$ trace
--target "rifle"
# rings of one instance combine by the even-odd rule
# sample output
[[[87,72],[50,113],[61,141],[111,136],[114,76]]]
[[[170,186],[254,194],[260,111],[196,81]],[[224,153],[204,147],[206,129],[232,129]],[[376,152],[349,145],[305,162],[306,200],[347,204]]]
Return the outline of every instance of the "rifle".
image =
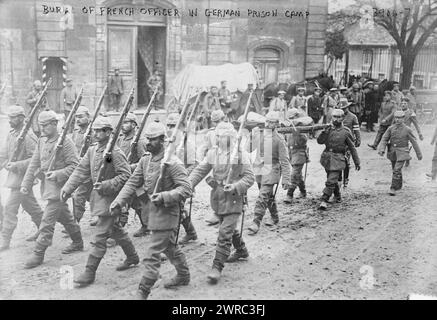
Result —
[[[187,98],[182,110],[181,115],[175,127],[169,140],[169,142],[165,150],[164,156],[160,166],[160,173],[156,182],[153,193],[155,194],[157,193],[161,183],[161,181],[165,171],[165,164],[169,162],[171,155],[174,153],[175,149],[174,145],[178,131],[186,116],[187,115],[189,98]]]
[[[234,161],[238,158],[238,153],[240,149],[240,145],[242,137],[243,131],[249,110],[250,105],[253,93],[253,89],[250,93],[244,112],[242,121],[241,121],[239,129],[237,135],[237,141],[232,152],[230,159],[230,164],[231,166],[226,179],[226,184],[229,184],[233,173],[233,165]],[[243,232],[244,221],[245,213],[245,205],[247,205],[247,195],[243,195],[243,208],[242,212],[240,238],[241,239]]]
[[[84,139],[79,153],[79,157],[82,159],[88,149],[90,144],[91,144],[92,126],[95,120],[99,114],[103,101],[105,93],[107,89],[107,85],[105,85],[100,96],[95,109],[95,112],[92,119],[88,125],[84,135]]]
[[[309,126],[297,126],[291,125],[293,126],[287,126],[276,128],[276,131],[279,133],[285,134],[298,132],[302,133],[306,133],[320,130],[324,130],[330,126],[330,124],[315,124],[317,125]]]
[[[17,143],[13,152],[12,158],[11,158],[10,162],[14,162],[18,161],[18,159],[23,147],[25,138],[32,125],[33,120],[36,115],[41,103],[43,95],[44,96],[45,95],[49,85],[51,84],[52,80],[52,78],[50,78],[41,92],[41,93],[40,97],[35,105],[32,109],[29,115],[25,121],[25,123],[17,139]]]
[[[140,125],[136,132],[130,145],[130,148],[127,159],[130,164],[135,163],[138,158],[139,158],[138,155],[137,146],[148,117],[152,109],[154,100],[158,91],[158,87],[156,87],[150,100],[144,114],[140,123]]]
[[[103,160],[101,165],[97,174],[96,181],[93,188],[96,188],[98,184],[102,182],[104,178],[109,164],[112,163],[112,152],[116,144],[119,135],[121,130],[122,125],[126,116],[128,113],[131,106],[133,102],[134,96],[134,88],[132,88],[122,110],[120,118],[117,124],[116,128],[112,133],[107,144],[103,154]]]
[[[73,105],[72,109],[69,114],[62,128],[62,132],[60,136],[59,137],[54,150],[53,157],[52,157],[48,167],[47,172],[53,171],[56,161],[58,154],[62,148],[66,137],[70,126],[73,120],[74,115],[76,112],[79,106],[82,99],[83,91],[83,87],[82,87]]]

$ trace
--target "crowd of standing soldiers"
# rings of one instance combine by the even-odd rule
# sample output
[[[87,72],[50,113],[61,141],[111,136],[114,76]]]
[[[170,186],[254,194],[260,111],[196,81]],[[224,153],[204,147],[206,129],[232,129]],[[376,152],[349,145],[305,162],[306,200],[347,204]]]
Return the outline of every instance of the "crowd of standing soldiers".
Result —
[[[409,97],[404,97],[396,84],[393,90],[385,92],[383,101],[378,101],[373,82],[365,82],[362,89],[357,82],[350,88],[334,88],[321,98],[322,88],[317,88],[312,96],[305,98],[305,88],[298,88],[298,93],[288,104],[284,99],[285,91],[279,91],[262,118],[253,111],[253,87],[248,86],[248,95],[244,115],[231,123],[227,116],[231,96],[223,82],[220,95],[216,87],[202,102],[202,112],[206,113],[209,127],[200,159],[187,163],[187,154],[196,154],[196,144],[187,144],[186,136],[180,134],[184,123],[187,128],[191,125],[187,120],[196,112],[197,105],[185,105],[181,112],[168,115],[166,123],[152,122],[142,130],[134,113],[128,112],[132,101],[132,90],[115,127],[107,116],[93,116],[68,86],[60,96],[66,118],[76,117],[74,131],[67,124],[62,132],[58,132],[58,114],[46,108],[41,84],[36,82],[27,99],[28,112],[21,106],[11,106],[8,111],[11,130],[8,134],[7,143],[0,153],[0,165],[8,171],[7,187],[11,189],[2,220],[0,251],[8,250],[18,222],[18,208],[22,206],[39,230],[27,240],[36,242],[33,253],[25,263],[25,268],[35,268],[44,262],[45,252],[52,243],[56,221],[63,225],[72,242],[62,253],[71,254],[84,249],[80,223],[88,200],[95,222],[93,249],[89,255],[83,273],[74,280],[80,286],[87,286],[95,281],[97,270],[111,240],[122,248],[127,258],[116,269],[120,272],[140,263],[139,254],[124,228],[131,208],[140,217],[141,227],[133,236],[151,235],[142,259],[145,269],[137,291],[137,298],[146,299],[158,278],[163,253],[176,268],[176,275],[163,284],[167,289],[190,283],[190,272],[186,257],[178,243],[180,224],[186,229],[183,243],[198,239],[191,217],[191,207],[195,188],[204,179],[211,189],[212,224],[219,223],[217,244],[211,270],[206,277],[212,285],[219,281],[225,264],[247,259],[250,254],[242,236],[244,215],[247,205],[247,191],[256,181],[259,190],[252,221],[248,228],[250,236],[258,233],[266,210],[270,211],[270,220],[265,224],[278,224],[279,216],[275,198],[279,183],[287,192],[287,203],[292,204],[295,189],[299,188],[301,197],[306,197],[304,166],[309,160],[307,143],[309,138],[317,137],[317,142],[326,146],[319,161],[326,171],[326,180],[318,208],[325,211],[332,195],[334,202],[341,202],[340,181],[347,187],[351,157],[358,171],[361,167],[357,149],[361,146],[360,122],[366,122],[368,131],[373,131],[375,111],[380,114],[380,124],[374,144],[369,145],[383,155],[388,146],[387,156],[392,163],[393,173],[390,195],[394,195],[402,186],[402,168],[409,160],[409,142],[413,147],[420,161],[422,154],[410,125],[415,125],[421,139],[423,138],[414,113],[415,103],[414,88],[410,88]],[[42,210],[32,190],[37,178],[41,181],[41,196],[48,204]],[[84,148],[87,133],[92,129],[92,142]],[[436,150],[433,161],[432,181],[436,179]],[[73,200],[72,212],[67,202],[71,196]],[[26,131],[28,124],[32,125],[32,131]],[[431,143],[437,140],[437,129]],[[136,135],[143,137],[134,143]],[[65,130],[73,132],[65,137]]]

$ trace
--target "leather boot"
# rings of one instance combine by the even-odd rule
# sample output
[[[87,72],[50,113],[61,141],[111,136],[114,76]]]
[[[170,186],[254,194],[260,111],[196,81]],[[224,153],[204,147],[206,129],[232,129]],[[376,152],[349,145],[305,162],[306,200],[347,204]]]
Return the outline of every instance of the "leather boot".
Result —
[[[231,255],[230,255],[226,261],[227,263],[231,263],[235,262],[239,260],[248,260],[246,259],[250,256],[246,247],[235,250]]]
[[[192,240],[194,241],[198,239],[197,234],[193,225],[191,221],[187,219],[182,220],[182,224],[184,228],[186,233],[184,237],[179,241],[179,244],[185,244],[190,241]]]
[[[42,264],[44,260],[44,258],[46,247],[44,247],[39,244],[37,244],[34,251],[32,255],[26,262],[24,267],[25,269],[29,269],[34,268]]]
[[[150,231],[148,228],[147,230],[147,226],[144,226],[142,225],[133,235],[133,237],[142,237],[147,235],[151,232]]]
[[[284,203],[291,204],[293,201],[293,196],[295,188],[292,188],[288,189],[286,196],[286,200],[285,198]]]
[[[319,210],[326,210],[328,206],[327,202],[324,200],[322,200],[319,206]]]
[[[334,190],[334,201],[337,203],[341,203],[341,195],[340,190],[338,185],[337,185]]]
[[[144,277],[142,277],[136,294],[136,298],[139,300],[147,300],[148,297],[151,291],[151,289],[156,281],[156,280],[149,279]]]
[[[130,241],[126,241],[126,243],[121,246],[127,258],[125,259],[123,263],[116,267],[117,272],[118,271],[123,271],[130,268],[131,266],[136,265],[139,263],[139,258],[134,246],[132,242]]]
[[[62,249],[62,254],[69,254],[78,251],[83,251],[84,247],[82,238],[81,233],[80,231],[77,232],[71,235],[71,240],[72,238],[73,242],[63,250]]]
[[[76,279],[73,281],[76,283],[81,287],[86,286],[94,282],[95,281],[95,277],[96,271],[99,265],[102,258],[98,258],[92,255],[89,255],[87,263],[85,269],[84,273],[83,273]]]
[[[300,193],[300,197],[302,198],[306,198],[307,196],[307,194],[306,189],[304,184],[302,183],[303,184],[299,186]]]
[[[216,284],[219,280],[221,276],[221,272],[218,268],[214,267],[213,267],[209,274],[208,273],[207,278],[210,284]]]
[[[190,280],[190,274],[181,275],[178,273],[177,272],[176,276],[164,282],[164,287],[167,289],[174,288],[180,286],[185,286],[189,284]]]

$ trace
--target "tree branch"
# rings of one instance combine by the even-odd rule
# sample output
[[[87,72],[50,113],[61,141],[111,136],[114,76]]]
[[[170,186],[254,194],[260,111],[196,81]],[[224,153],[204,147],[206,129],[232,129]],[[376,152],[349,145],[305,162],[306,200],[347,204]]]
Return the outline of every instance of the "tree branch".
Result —
[[[418,52],[423,46],[425,42],[429,37],[437,28],[437,19],[435,20],[434,20],[424,33],[421,35],[419,39],[414,46],[412,52],[413,50],[413,53],[417,54]]]

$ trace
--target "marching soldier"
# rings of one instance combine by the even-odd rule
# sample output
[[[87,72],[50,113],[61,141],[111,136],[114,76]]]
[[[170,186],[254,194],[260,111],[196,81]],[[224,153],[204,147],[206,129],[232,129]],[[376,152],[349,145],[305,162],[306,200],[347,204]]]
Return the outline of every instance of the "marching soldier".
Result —
[[[26,98],[26,104],[27,108],[26,113],[29,114],[30,112],[34,107],[40,95],[43,88],[41,83],[39,80],[35,80],[37,81],[34,81],[32,90],[29,92]],[[41,131],[38,122],[38,118],[40,111],[37,111],[33,121],[32,122],[32,129],[36,136],[39,137]],[[47,99],[45,96],[43,99],[39,110],[45,110],[47,107]]]
[[[401,102],[404,97],[403,93],[400,90],[400,86],[398,82],[394,82],[393,84],[392,97],[393,100],[396,105],[397,108],[400,107]]]
[[[178,242],[181,244],[185,244],[192,240],[197,240],[197,234],[194,226],[192,222],[191,218],[188,214],[185,208],[185,201],[181,201],[180,207],[181,209],[181,224],[184,228],[186,235]],[[196,152],[191,144],[187,143],[187,145],[183,146],[184,141],[177,138],[183,138],[183,135],[177,135],[175,145],[177,146],[176,151],[176,155],[182,162],[187,170],[187,174],[190,174],[197,164],[195,163],[189,163],[190,159],[187,158],[187,164],[185,161],[185,157],[184,152]],[[167,136],[171,137],[174,129],[179,121],[180,115],[179,113],[173,113],[169,115],[167,121]],[[217,110],[215,111],[220,112],[223,114],[222,110]],[[188,150],[183,149],[185,146]]]
[[[419,125],[415,112],[411,109],[410,110],[409,102],[409,98],[403,97],[405,98],[402,98],[400,107],[405,114],[405,121],[404,119],[405,124],[409,127],[413,124],[416,130],[420,140],[423,140],[424,138]]]
[[[305,164],[309,162],[307,142],[308,140],[307,135],[296,131],[286,137],[289,154],[290,161],[292,169],[291,172],[290,186],[287,192],[287,199],[283,202],[288,203],[292,203],[294,191],[298,187],[300,191],[301,198],[305,198],[307,194],[304,180],[302,174],[302,170]],[[289,109],[287,115],[289,121],[295,121],[303,115],[296,109]]]
[[[377,120],[377,114],[379,109],[378,106],[378,94],[374,87],[373,81],[368,81],[363,85],[364,89],[364,99],[365,103],[364,108],[366,122],[366,126],[367,132],[374,132],[374,124]]]
[[[358,148],[361,144],[360,128],[357,116],[348,110],[356,104],[353,102],[348,102],[347,99],[340,99],[339,105],[341,110],[343,110],[344,114],[343,126],[349,129],[352,134],[353,139],[355,147]],[[346,189],[349,181],[350,163],[351,153],[349,149],[347,149],[345,154],[346,160],[346,166],[343,173],[344,174],[343,179],[343,185]]]
[[[409,91],[406,96],[409,100],[409,109],[413,111],[414,112],[416,112],[417,106],[417,96],[416,89],[414,86],[410,86]]]
[[[396,105],[392,98],[392,91],[385,91],[384,100],[381,104],[380,111],[380,119],[381,119],[378,130],[375,140],[373,144],[368,144],[369,147],[375,150],[380,142],[383,135],[386,131],[392,124],[394,112],[396,111]]]
[[[24,125],[25,113],[24,108],[20,106],[11,106],[8,111],[9,122],[11,129],[7,136],[6,145],[0,151],[0,162],[1,168],[8,170],[8,176],[6,181],[6,185],[10,190],[10,194],[5,207],[3,226],[1,230],[2,240],[2,244],[0,247],[0,252],[9,248],[11,239],[18,222],[17,216],[20,205],[31,217],[38,229],[40,225],[43,214],[43,212],[36,199],[31,187],[27,196],[20,193],[20,186],[26,170],[29,164],[36,145],[37,137],[29,130],[24,138],[23,147],[17,161],[11,161],[18,142],[17,140]],[[27,239],[29,241],[35,241],[39,232]]]
[[[316,125],[320,120],[323,115],[322,100],[320,96],[322,89],[317,87],[314,91],[313,95],[309,97],[307,102],[308,110],[308,114],[313,120]]]
[[[403,181],[402,174],[402,169],[406,161],[411,160],[411,157],[409,153],[409,142],[411,143],[416,153],[418,160],[422,160],[422,154],[416,139],[411,128],[404,124],[405,118],[405,113],[400,110],[394,113],[394,124],[390,126],[384,134],[378,148],[378,154],[382,156],[384,155],[386,147],[388,146],[387,157],[391,162],[393,171],[392,177],[392,181],[389,194],[393,196],[397,194],[395,193],[402,188]]]
[[[355,165],[356,171],[360,170],[360,160],[354,144],[352,135],[349,129],[343,126],[344,112],[339,109],[334,109],[332,113],[332,126],[322,131],[316,141],[320,144],[325,144],[326,147],[321,156],[320,162],[325,169],[327,176],[326,186],[323,191],[322,199],[320,204],[319,209],[323,210],[327,210],[327,202],[333,193],[336,202],[341,202],[341,195],[338,182],[342,172],[346,166],[345,152],[349,148]]]
[[[223,122],[216,127],[217,144],[213,149],[209,150],[204,160],[194,169],[189,178],[194,189],[202,179],[206,177],[211,170],[213,174],[205,180],[212,187],[211,194],[211,205],[220,218],[220,223],[215,256],[211,272],[207,277],[210,284],[216,284],[220,278],[225,262],[234,262],[238,260],[247,258],[249,254],[243,240],[237,227],[243,208],[244,203],[243,198],[247,191],[255,181],[248,154],[244,151],[240,151],[238,155],[238,159],[230,159],[233,148],[237,142],[235,138],[237,134],[232,124]],[[236,251],[230,256],[231,244],[235,247]],[[230,178],[229,184],[225,184],[229,174]]]
[[[303,87],[299,87],[298,86],[297,91],[298,94],[292,98],[288,106],[288,108],[295,108],[297,109],[306,111],[305,108],[306,103],[306,99],[304,95],[305,91],[305,88]]]
[[[56,222],[63,224],[73,242],[61,252],[67,254],[83,250],[83,242],[80,228],[69,209],[66,203],[60,202],[60,191],[78,163],[78,157],[72,140],[67,136],[60,150],[59,156],[54,164],[54,170],[49,172],[47,171],[55,151],[55,148],[59,135],[57,128],[58,122],[55,111],[43,111],[39,114],[38,121],[42,131],[42,135],[38,142],[22,182],[20,192],[26,196],[30,195],[37,170],[40,171],[42,190],[42,198],[48,201],[44,211],[41,223],[39,229],[39,234],[33,254],[25,264],[25,268],[33,268],[43,263],[45,252],[47,248],[51,245]]]
[[[360,89],[360,87],[358,83],[354,83],[352,86],[352,91],[347,95],[347,99],[354,102],[354,104],[350,105],[350,111],[357,116],[358,122],[359,120],[359,125],[361,126],[363,110],[363,106],[364,102],[363,93]]]
[[[127,233],[123,228],[124,224],[122,217],[111,215],[109,208],[111,202],[130,176],[131,170],[124,154],[118,147],[114,148],[111,155],[111,161],[108,166],[103,181],[96,183],[98,173],[104,159],[104,152],[113,129],[109,118],[100,116],[94,122],[92,126],[94,133],[94,138],[97,143],[89,147],[86,154],[63,187],[61,191],[61,199],[65,202],[68,198],[78,187],[82,183],[90,178],[94,186],[91,196],[91,202],[92,214],[98,216],[98,220],[94,243],[94,247],[88,258],[85,271],[74,281],[83,287],[94,282],[96,271],[100,263],[106,252],[107,246],[107,240],[110,236],[119,244],[126,256],[125,261],[115,269],[119,271],[128,269],[131,265],[135,265],[139,263],[139,258],[133,245]]]
[[[159,192],[153,193],[160,174],[161,161],[164,160],[166,129],[162,123],[152,122],[145,130],[147,153],[141,158],[134,172],[111,205],[111,212],[117,213],[128,201],[137,188],[143,187],[148,196],[145,209],[149,212],[148,228],[152,231],[150,240],[143,262],[146,268],[138,288],[138,298],[147,299],[152,287],[159,277],[159,270],[161,262],[161,253],[165,254],[177,270],[177,275],[163,285],[168,288],[189,284],[190,275],[185,256],[176,243],[180,212],[180,201],[188,198],[191,194],[191,189],[186,170],[181,162],[176,156],[172,156],[169,163],[164,164],[164,173],[162,177]]]
[[[275,129],[279,125],[280,117],[279,112],[269,112],[266,116],[266,130],[260,131],[259,143],[257,150],[257,156],[254,163],[254,171],[259,189],[259,195],[254,210],[254,219],[252,223],[248,228],[252,235],[256,234],[259,230],[261,222],[267,208],[270,212],[272,222],[267,225],[277,224],[279,220],[273,185],[278,184],[282,174],[282,185],[285,190],[290,189],[291,166],[290,168],[289,156],[285,140],[282,135],[278,134]]]
[[[216,110],[212,112],[211,117],[212,127],[208,131],[205,136],[204,144],[202,145],[201,152],[201,160],[205,157],[208,151],[216,145],[216,134],[215,130],[218,124],[224,121],[225,117],[224,113],[220,110]],[[208,225],[214,225],[219,223],[219,218],[215,212],[212,212],[205,220]]]

